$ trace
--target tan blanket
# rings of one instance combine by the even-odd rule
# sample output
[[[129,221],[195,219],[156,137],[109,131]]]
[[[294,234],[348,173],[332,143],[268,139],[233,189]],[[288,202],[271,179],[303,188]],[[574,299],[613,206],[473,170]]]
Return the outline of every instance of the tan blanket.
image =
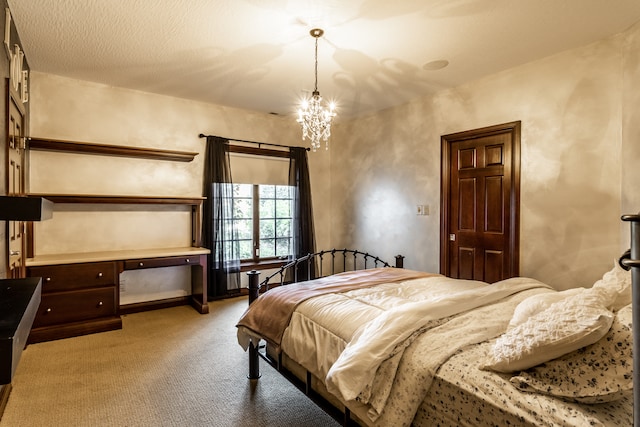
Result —
[[[368,287],[384,283],[397,282],[438,275],[433,273],[420,272],[411,270],[385,267],[341,273],[293,285],[274,288],[265,293],[255,301],[251,305],[243,315],[236,326],[246,328],[254,334],[263,338],[279,350],[283,334],[297,305],[306,300],[313,297],[330,293],[339,293],[362,287]]]

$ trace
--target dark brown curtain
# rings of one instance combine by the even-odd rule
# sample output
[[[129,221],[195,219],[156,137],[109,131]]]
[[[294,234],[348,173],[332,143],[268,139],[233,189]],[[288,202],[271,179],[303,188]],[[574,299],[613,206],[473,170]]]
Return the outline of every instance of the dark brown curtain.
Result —
[[[229,140],[213,136],[207,136],[207,142],[204,172],[203,193],[205,199],[203,205],[202,236],[203,246],[211,250],[209,258],[208,295],[210,300],[227,294],[233,290],[240,290],[240,271],[239,250],[236,237],[236,232],[233,227],[233,211],[232,200],[233,190],[229,154]]]
[[[312,204],[311,190],[308,166],[307,149],[300,147],[290,147],[289,185],[294,187],[294,215],[293,238],[293,256],[297,258],[315,252],[315,239]],[[315,277],[315,263],[311,263],[311,278]],[[299,277],[307,277],[307,272],[305,267],[304,271],[299,271]]]

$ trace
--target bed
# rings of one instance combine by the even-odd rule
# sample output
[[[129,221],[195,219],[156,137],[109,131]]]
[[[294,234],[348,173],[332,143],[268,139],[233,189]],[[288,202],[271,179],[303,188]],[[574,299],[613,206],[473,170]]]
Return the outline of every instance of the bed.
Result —
[[[264,359],[326,408],[339,408],[343,425],[384,426],[631,426],[633,409],[631,274],[616,263],[593,287],[559,292],[534,279],[517,277],[492,284],[403,269],[402,257],[397,257],[395,268],[374,256],[357,251],[336,249],[313,254],[292,262],[260,283],[257,272],[250,273],[250,306],[238,323],[238,341],[249,353],[249,379],[260,378],[258,359]],[[326,264],[332,265],[326,275],[322,272]],[[302,278],[296,272],[303,266]]]

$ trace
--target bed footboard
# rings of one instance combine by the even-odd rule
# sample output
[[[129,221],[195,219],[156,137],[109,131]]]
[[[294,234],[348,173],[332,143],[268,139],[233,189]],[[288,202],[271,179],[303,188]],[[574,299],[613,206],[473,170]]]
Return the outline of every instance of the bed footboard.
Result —
[[[331,249],[309,254],[294,260],[281,267],[275,272],[260,281],[260,273],[255,270],[247,272],[248,278],[249,304],[253,303],[259,296],[260,292],[265,291],[274,286],[282,286],[302,281],[310,280],[335,274],[340,272],[361,270],[370,268],[391,267],[391,265],[380,258],[365,252],[348,249]],[[280,360],[275,360],[266,354],[266,348],[250,342],[248,350],[249,358],[249,370],[248,379],[260,379],[259,358],[261,357],[281,372],[282,365]],[[394,268],[404,268],[404,255],[396,255]],[[348,426],[350,417],[348,408],[344,408],[343,416],[344,416],[343,424]],[[307,382],[304,392],[309,395],[312,393],[309,375],[307,372]],[[282,374],[295,384],[292,375]]]
[[[330,249],[306,255],[289,262],[261,281],[259,272],[255,270],[247,272],[249,283],[248,287],[250,304],[257,298],[260,292],[265,291],[274,286],[280,286],[327,276],[346,271],[352,271],[380,267],[391,267],[391,265],[380,258],[365,252],[348,249]],[[404,268],[404,255],[395,255],[395,268]]]

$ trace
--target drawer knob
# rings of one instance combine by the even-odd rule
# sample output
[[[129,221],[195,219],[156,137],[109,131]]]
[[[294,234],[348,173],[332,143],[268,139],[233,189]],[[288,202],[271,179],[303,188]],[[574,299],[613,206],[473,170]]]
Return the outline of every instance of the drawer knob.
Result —
[[[47,308],[46,311],[46,313],[51,313],[52,311],[52,309],[51,308]]]
[[[144,263],[143,262],[139,262],[138,266],[141,267],[145,266],[144,265]]]
[[[99,301],[97,305],[97,307],[102,307],[103,306],[103,302],[101,301]]]
[[[51,277],[46,277],[45,280],[46,282],[50,282],[51,281]]]
[[[101,272],[100,271],[97,275],[98,278],[102,278],[103,277],[103,273]]]
[[[186,261],[186,263],[190,263],[190,259],[187,258]]]

